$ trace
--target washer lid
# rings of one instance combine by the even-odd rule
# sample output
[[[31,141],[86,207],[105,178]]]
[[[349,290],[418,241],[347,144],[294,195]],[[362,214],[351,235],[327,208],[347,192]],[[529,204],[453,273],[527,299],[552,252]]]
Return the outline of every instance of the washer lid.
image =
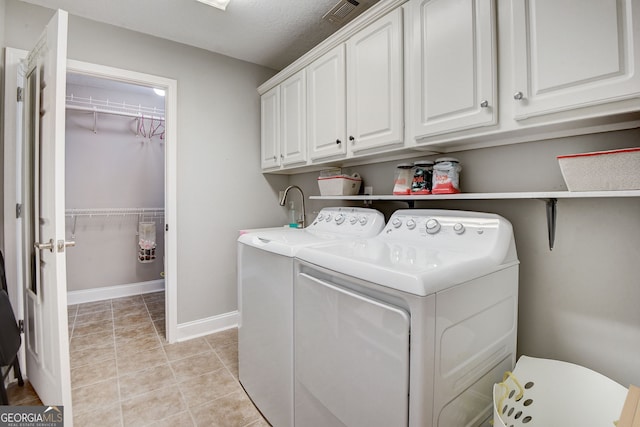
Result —
[[[288,228],[282,227],[274,229],[253,230],[242,235],[238,238],[238,242],[244,244],[281,255],[289,257],[294,257],[301,248],[307,246],[335,240],[339,238],[338,234],[313,232],[303,229]]]

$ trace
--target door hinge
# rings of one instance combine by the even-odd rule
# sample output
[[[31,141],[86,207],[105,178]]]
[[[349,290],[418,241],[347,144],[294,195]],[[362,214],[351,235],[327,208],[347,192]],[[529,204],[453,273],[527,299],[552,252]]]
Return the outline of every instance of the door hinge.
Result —
[[[18,319],[18,325],[20,333],[24,333],[24,322],[21,318],[19,321]]]
[[[167,231],[168,233],[169,229],[169,225],[167,224],[165,224],[165,231]]]
[[[17,87],[17,102],[22,102],[23,100],[23,88],[21,87]]]
[[[21,218],[22,212],[22,204],[18,203],[16,205],[16,218]]]

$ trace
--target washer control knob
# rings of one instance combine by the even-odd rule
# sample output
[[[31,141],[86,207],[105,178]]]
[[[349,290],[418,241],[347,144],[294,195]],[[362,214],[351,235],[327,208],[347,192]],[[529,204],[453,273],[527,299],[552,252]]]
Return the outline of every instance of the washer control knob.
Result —
[[[438,233],[441,227],[440,223],[435,219],[431,218],[433,219],[429,219],[426,223],[426,232],[429,234],[434,234]]]
[[[396,217],[396,218],[393,219],[392,224],[395,228],[399,228],[402,224],[402,220],[401,219]]]
[[[362,216],[359,218],[359,222],[361,226],[365,226],[368,222],[368,220],[367,216]]]
[[[454,232],[459,235],[463,234],[465,232],[465,228],[463,224],[461,223],[455,223],[453,227]]]
[[[332,218],[332,214],[330,213],[328,213],[325,218],[326,222],[330,222]]]
[[[325,214],[322,213],[318,214],[317,219],[319,221],[323,221],[324,219],[324,215]]]
[[[410,220],[407,220],[406,225],[409,230],[413,230],[416,226],[416,224],[415,220],[411,219],[408,219]]]
[[[358,221],[358,218],[356,216],[352,216],[349,220],[349,221],[351,225],[355,225]]]
[[[345,214],[341,213],[335,216],[335,223],[339,225],[343,223],[344,222],[346,218]]]

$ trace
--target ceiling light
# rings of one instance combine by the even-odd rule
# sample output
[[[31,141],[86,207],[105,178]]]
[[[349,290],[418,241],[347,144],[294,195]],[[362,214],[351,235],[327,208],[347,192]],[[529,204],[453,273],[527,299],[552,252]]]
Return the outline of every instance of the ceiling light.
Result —
[[[226,10],[227,5],[229,4],[230,0],[197,0],[197,1],[222,10]]]
[[[153,92],[154,91],[156,95],[164,97],[165,95],[165,90],[156,88],[153,88]]]

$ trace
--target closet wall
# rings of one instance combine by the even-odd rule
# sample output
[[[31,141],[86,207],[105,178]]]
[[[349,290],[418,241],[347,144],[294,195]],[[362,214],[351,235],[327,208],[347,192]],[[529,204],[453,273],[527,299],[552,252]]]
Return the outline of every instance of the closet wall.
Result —
[[[164,248],[164,219],[162,215],[108,212],[115,209],[130,211],[140,208],[164,208],[164,141],[160,136],[162,122],[145,118],[142,123],[144,129],[139,128],[140,122],[135,118],[109,114],[79,111],[67,109],[66,120],[66,208],[67,240],[76,240],[77,246],[67,251],[68,291],[76,291],[162,280]],[[68,74],[67,94],[77,98],[92,98],[95,103],[108,100],[112,103],[126,103],[164,110],[164,98],[154,94],[153,89]],[[143,263],[138,262],[138,224],[139,220],[156,222],[156,257],[153,262]],[[73,215],[80,209],[96,213],[88,216],[86,212]],[[158,135],[149,138],[149,132],[155,128]]]

